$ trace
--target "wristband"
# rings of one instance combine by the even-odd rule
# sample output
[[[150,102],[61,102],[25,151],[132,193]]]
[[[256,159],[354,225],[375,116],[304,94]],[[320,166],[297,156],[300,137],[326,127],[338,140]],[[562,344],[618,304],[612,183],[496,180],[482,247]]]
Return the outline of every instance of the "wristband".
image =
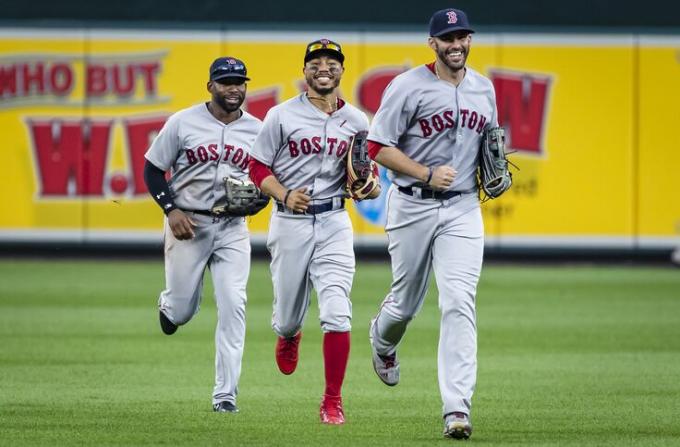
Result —
[[[284,196],[283,203],[284,207],[287,207],[287,202],[288,198],[292,191],[292,189],[288,189],[285,195]]]
[[[173,203],[166,203],[163,207],[163,211],[166,216],[173,210],[178,208],[177,207],[174,203]]]

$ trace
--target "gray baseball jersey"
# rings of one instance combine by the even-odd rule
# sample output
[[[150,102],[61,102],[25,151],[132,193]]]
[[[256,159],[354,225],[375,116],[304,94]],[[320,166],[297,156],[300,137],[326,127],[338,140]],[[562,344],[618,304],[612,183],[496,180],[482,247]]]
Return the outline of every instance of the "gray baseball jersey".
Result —
[[[218,319],[215,335],[215,383],[212,400],[214,404],[224,401],[235,403],[241,369],[245,332],[246,287],[250,266],[250,241],[245,219],[238,217],[220,217],[188,212],[189,217],[196,223],[194,239],[176,240],[166,218],[164,230],[166,287],[159,295],[159,309],[176,325],[185,324],[198,312],[202,296],[204,270],[210,268],[215,291]],[[261,126],[261,121],[245,112],[236,120],[228,124],[222,123],[211,114],[204,103],[180,111],[170,117],[146,153],[146,159],[160,169],[171,170],[170,189],[178,208],[185,210],[204,211],[211,209],[216,200],[225,194],[222,179],[228,176],[241,179],[247,177],[248,152]]]
[[[493,84],[487,79],[469,67],[458,86],[438,78],[430,64],[411,69],[395,78],[384,93],[380,107],[374,118],[368,138],[383,145],[396,147],[415,161],[431,168],[444,164],[456,169],[457,173],[447,195],[432,198],[432,191],[423,197],[422,181],[401,173],[391,172],[394,184],[388,194],[388,215],[385,229],[389,236],[389,249],[392,261],[393,283],[371,328],[374,349],[381,355],[393,355],[409,323],[420,309],[428,289],[430,272],[434,270],[439,293],[441,316],[438,358],[438,374],[444,414],[455,412],[470,414],[472,396],[476,381],[476,327],[475,296],[483,259],[484,233],[481,211],[477,195],[476,174],[480,144],[485,127],[498,126]]]
[[[420,65],[398,76],[389,84],[383,95],[380,107],[373,120],[368,138],[385,146],[396,146],[415,161],[429,167],[448,165],[459,171],[449,189],[454,190],[470,190],[476,188],[477,155],[484,128],[497,126],[497,115],[494,89],[490,80],[468,67],[463,82],[457,87],[448,82],[440,81],[428,66]],[[409,186],[419,181],[404,174],[389,171],[391,180],[399,186]]]
[[[272,327],[279,336],[292,337],[301,328],[308,309],[312,284],[317,291],[321,326],[324,332],[348,332],[351,328],[351,303],[349,298],[355,267],[351,221],[346,211],[338,207],[342,202],[346,180],[345,160],[351,137],[358,132],[368,130],[368,119],[364,113],[347,103],[330,115],[316,108],[303,93],[271,109],[268,113],[250,155],[270,167],[275,177],[284,187],[292,189],[307,187],[307,193],[312,199],[311,205],[333,204],[332,210],[317,215],[291,214],[289,210],[279,211],[275,207],[271,217],[267,245],[272,256],[271,269],[274,291]]]
[[[351,137],[359,131],[368,130],[368,117],[355,107],[347,103],[331,115],[327,114],[315,107],[304,93],[270,109],[264,121],[263,127],[254,145],[251,156],[270,167],[280,183],[287,188],[294,189],[306,186],[308,195],[315,199],[323,199],[343,195],[346,178],[345,160]]]
[[[171,115],[145,155],[146,159],[160,169],[171,170],[170,189],[177,207],[190,210],[210,210],[217,199],[223,193],[222,178],[227,177],[242,179],[247,178],[248,151],[261,127],[261,121],[246,112],[238,119],[226,125],[217,120],[208,110],[206,104],[202,103],[188,108]]]

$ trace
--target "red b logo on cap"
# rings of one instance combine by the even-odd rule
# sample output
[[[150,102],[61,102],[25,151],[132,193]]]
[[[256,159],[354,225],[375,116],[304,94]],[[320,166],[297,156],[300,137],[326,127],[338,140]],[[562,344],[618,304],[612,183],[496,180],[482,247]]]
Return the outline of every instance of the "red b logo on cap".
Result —
[[[456,13],[453,11],[449,11],[447,12],[448,20],[447,24],[456,24],[458,19]]]

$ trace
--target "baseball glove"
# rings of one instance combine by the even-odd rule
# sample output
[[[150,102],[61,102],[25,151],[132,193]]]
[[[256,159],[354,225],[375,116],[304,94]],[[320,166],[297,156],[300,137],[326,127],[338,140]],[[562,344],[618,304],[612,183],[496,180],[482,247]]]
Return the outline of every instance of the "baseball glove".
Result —
[[[241,216],[254,215],[267,206],[269,201],[269,197],[261,192],[253,182],[224,177],[223,182],[225,190],[225,195],[215,205],[211,210],[215,214],[219,215],[224,214],[234,216]]]
[[[485,200],[497,198],[511,187],[512,183],[512,175],[509,170],[509,163],[506,157],[505,142],[505,133],[502,127],[488,128],[484,133],[482,140],[480,151],[480,158],[478,178],[480,186],[486,195]]]
[[[356,200],[361,200],[365,198],[379,186],[379,178],[377,174],[377,165],[369,158],[367,144],[368,131],[361,131],[352,137],[347,155],[346,165],[347,169],[347,177],[346,190],[350,197]]]

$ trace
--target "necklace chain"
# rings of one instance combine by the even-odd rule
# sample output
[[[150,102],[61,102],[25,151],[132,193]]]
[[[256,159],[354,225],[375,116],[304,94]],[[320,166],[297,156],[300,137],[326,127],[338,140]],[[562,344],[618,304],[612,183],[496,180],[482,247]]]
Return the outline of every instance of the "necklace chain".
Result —
[[[338,99],[336,96],[335,104],[332,104],[327,98],[320,96],[311,96],[307,94],[308,99],[310,100],[314,99],[315,100],[321,100],[325,102],[332,113],[338,110]]]

